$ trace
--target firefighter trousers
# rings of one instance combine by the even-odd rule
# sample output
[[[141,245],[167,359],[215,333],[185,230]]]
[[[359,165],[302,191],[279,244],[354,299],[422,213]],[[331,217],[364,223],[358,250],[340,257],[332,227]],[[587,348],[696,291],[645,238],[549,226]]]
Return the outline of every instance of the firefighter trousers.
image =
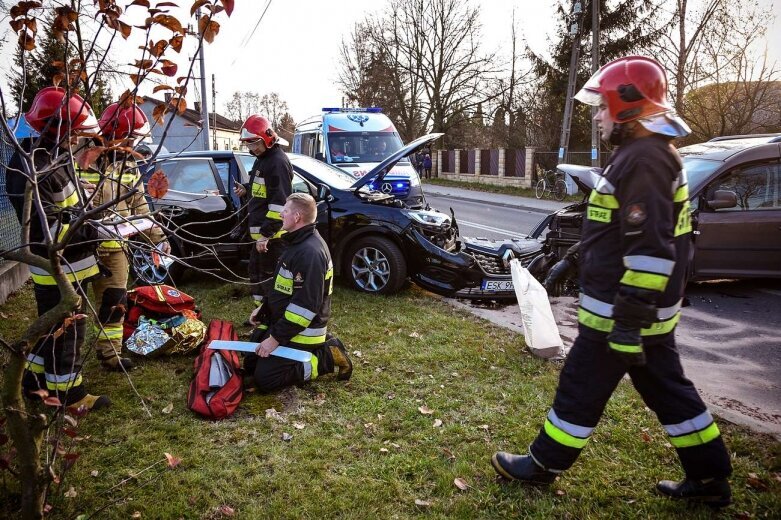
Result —
[[[539,434],[530,447],[529,453],[540,466],[555,472],[566,470],[575,462],[597,424],[610,397],[623,376],[628,372],[634,386],[650,409],[654,412],[666,431],[669,441],[676,450],[687,477],[692,479],[725,478],[731,474],[731,462],[717,426],[692,383],[684,374],[672,333],[659,342],[645,346],[646,365],[627,369],[620,359],[609,352],[607,341],[584,336],[582,324],[581,331],[572,348],[563,367],[553,405]]]
[[[83,386],[81,348],[84,342],[86,330],[86,322],[84,318],[72,321],[66,327],[64,322],[56,323],[47,335],[40,339],[27,356],[26,369],[23,381],[23,387],[26,392],[46,389],[50,395],[56,395],[64,404],[80,401],[87,393]],[[34,284],[34,294],[37,305],[38,317],[56,306],[60,300],[60,292],[56,285],[44,285]],[[78,294],[84,298],[82,289],[75,285]],[[79,308],[73,312],[80,315],[83,309]]]
[[[108,250],[98,249],[99,259],[102,264],[111,271],[111,276],[99,278],[92,283],[94,302],[97,313],[98,322],[93,327],[97,339],[96,346],[96,356],[103,366],[114,367],[119,361],[122,348],[123,332],[123,324],[127,302],[128,263],[126,255],[122,249],[114,249]]]
[[[256,306],[260,304],[264,291],[260,282],[272,276],[281,255],[286,247],[286,243],[279,238],[269,240],[267,252],[259,253],[253,243],[250,253],[248,271],[251,287],[250,292]]]

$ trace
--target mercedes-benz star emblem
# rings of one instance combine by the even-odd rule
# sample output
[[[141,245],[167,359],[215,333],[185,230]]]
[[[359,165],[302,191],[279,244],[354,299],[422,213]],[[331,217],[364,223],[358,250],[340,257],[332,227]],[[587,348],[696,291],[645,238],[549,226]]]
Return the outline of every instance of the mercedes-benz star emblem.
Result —
[[[387,183],[383,183],[381,187],[381,191],[384,193],[389,194],[391,193],[393,188],[391,183],[385,182]]]

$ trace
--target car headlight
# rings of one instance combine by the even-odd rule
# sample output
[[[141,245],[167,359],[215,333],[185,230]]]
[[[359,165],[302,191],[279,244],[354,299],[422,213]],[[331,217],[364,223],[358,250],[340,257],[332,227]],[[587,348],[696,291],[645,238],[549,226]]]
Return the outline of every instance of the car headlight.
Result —
[[[417,173],[413,171],[413,172],[410,173],[409,177],[410,183],[410,187],[413,187],[418,186],[422,183],[420,183],[420,179]]]
[[[442,213],[434,211],[420,210],[413,211],[409,210],[405,210],[402,212],[416,222],[428,226],[441,227],[445,224],[450,224],[450,217]]]

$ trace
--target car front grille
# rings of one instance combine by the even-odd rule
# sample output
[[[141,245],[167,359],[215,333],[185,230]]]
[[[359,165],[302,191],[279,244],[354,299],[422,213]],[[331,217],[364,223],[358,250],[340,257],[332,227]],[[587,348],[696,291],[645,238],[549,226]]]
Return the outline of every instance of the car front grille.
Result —
[[[502,259],[494,255],[483,254],[473,251],[471,251],[472,256],[476,259],[478,263],[487,274],[494,275],[510,275],[511,273],[509,266],[505,267]],[[538,253],[534,253],[520,258],[521,264],[523,267],[527,267],[531,261]]]

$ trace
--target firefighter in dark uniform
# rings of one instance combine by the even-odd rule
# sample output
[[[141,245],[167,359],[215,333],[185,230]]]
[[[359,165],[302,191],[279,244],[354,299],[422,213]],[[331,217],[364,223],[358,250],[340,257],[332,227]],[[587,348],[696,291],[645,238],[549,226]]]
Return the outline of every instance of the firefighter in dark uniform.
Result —
[[[317,209],[314,199],[309,194],[295,193],[288,197],[281,214],[285,234],[281,237],[287,244],[269,283],[269,289],[261,301],[255,340],[260,342],[255,355],[249,354],[245,360],[245,371],[254,374],[254,382],[261,392],[271,392],[292,385],[299,385],[338,369],[337,379],[348,380],[352,373],[352,363],[341,341],[327,333],[327,324],[330,317],[333,285],[333,265],[328,247],[315,228]],[[270,355],[280,345],[312,353],[311,362],[307,363]]]
[[[279,145],[288,144],[275,133],[268,119],[259,115],[251,115],[242,126],[240,139],[247,147],[250,153],[257,157],[250,173],[249,183],[245,186],[237,183],[233,188],[237,196],[243,197],[249,192],[248,216],[250,236],[256,242],[250,252],[249,267],[249,277],[252,285],[251,292],[256,308],[252,315],[255,315],[263,294],[260,282],[272,275],[286,242],[279,239],[284,232],[280,214],[287,198],[292,192],[292,167],[285,153]]]
[[[724,507],[732,501],[728,479],[732,467],[718,427],[691,382],[685,377],[674,341],[674,329],[679,320],[691,245],[690,209],[686,175],[671,139],[689,134],[689,130],[668,105],[666,73],[653,59],[633,56],[607,63],[587,82],[575,99],[600,108],[595,118],[605,139],[618,146],[590,197],[579,250],[580,285],[579,334],[564,365],[552,409],[526,455],[495,453],[491,463],[502,477],[535,484],[550,484],[558,474],[572,466],[598,423],[607,401],[626,372],[648,407],[656,413],[680,459],[686,477],[681,481],[660,481],[656,489],[666,496],[702,502],[714,507]]]
[[[78,145],[79,139],[76,134],[97,132],[98,122],[89,105],[77,94],[68,95],[64,89],[57,87],[46,87],[37,93],[25,117],[30,126],[41,134],[40,139],[29,138],[22,144],[32,156],[34,172],[30,172],[27,160],[18,151],[11,159],[6,169],[6,183],[8,196],[22,225],[25,187],[28,181],[25,174],[36,176],[46,230],[35,204],[31,208],[29,226],[29,242],[31,253],[49,259],[47,233],[55,243],[69,232],[71,221],[82,213],[86,199],[74,170],[72,155],[67,150]],[[82,362],[80,350],[85,338],[86,326],[85,319],[77,319],[57,325],[36,343],[27,357],[23,388],[27,395],[36,390],[45,389],[66,405],[96,409],[110,405],[110,400],[105,396],[90,395],[85,389],[82,378]],[[96,227],[83,223],[60,254],[61,269],[84,301],[85,284],[100,274],[96,253],[98,235]],[[60,301],[60,292],[51,273],[36,266],[29,266],[39,316],[55,307]]]

